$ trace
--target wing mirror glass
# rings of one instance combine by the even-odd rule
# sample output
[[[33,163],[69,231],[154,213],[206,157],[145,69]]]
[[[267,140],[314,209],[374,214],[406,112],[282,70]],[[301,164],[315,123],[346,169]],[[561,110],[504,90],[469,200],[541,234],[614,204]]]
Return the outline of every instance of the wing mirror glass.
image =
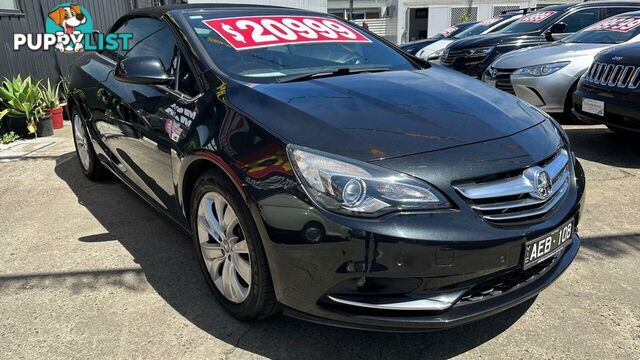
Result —
[[[170,83],[174,80],[174,77],[167,73],[160,59],[156,56],[138,56],[136,57],[126,58],[119,61],[116,66],[115,73],[115,77],[118,81],[137,84],[147,84],[166,85]]]

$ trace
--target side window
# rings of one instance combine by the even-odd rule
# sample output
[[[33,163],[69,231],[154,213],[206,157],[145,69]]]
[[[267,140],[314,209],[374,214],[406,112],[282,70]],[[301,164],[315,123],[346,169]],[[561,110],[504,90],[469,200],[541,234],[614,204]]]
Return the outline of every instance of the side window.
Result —
[[[123,24],[116,29],[110,31],[118,34],[127,33],[133,34],[129,42],[129,49],[132,49],[138,43],[150,35],[156,32],[164,27],[164,24],[160,21],[156,19],[140,17],[142,18],[134,18],[126,20]],[[125,53],[122,49],[111,53],[119,57],[124,57]]]
[[[600,10],[595,8],[591,9],[587,9],[579,11],[569,15],[560,21],[567,24],[567,28],[565,33],[573,33],[595,23],[600,20]]]
[[[187,63],[181,58],[184,57],[180,54],[178,58],[177,64],[176,81],[176,87],[175,89],[182,93],[192,97],[194,97],[200,93],[195,77]]]
[[[637,11],[640,10],[639,6],[634,8],[632,7],[609,7],[604,9],[605,16],[603,17],[606,18],[611,17],[620,14],[633,11]]]
[[[169,28],[163,26],[163,28],[152,33],[145,38],[139,41],[126,53],[125,57],[127,58],[139,56],[154,55],[159,57],[167,73],[171,74],[175,73],[176,42],[174,37]]]

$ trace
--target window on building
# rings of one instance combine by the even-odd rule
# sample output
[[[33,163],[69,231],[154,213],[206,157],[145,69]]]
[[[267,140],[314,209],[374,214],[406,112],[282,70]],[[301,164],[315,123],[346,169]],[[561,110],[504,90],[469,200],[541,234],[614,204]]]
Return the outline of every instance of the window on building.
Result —
[[[0,15],[9,15],[22,14],[22,13],[19,0],[0,0]]]
[[[452,7],[451,10],[451,25],[455,25],[460,23],[477,21],[478,15],[478,7]]]
[[[0,10],[19,10],[18,3],[18,1],[16,0],[0,0]]]

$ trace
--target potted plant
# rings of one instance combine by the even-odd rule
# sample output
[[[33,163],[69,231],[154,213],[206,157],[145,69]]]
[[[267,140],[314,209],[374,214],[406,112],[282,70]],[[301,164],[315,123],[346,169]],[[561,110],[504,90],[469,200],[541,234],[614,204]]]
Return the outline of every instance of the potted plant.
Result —
[[[41,87],[42,98],[42,102],[44,107],[44,112],[50,115],[53,129],[61,129],[63,126],[63,111],[62,107],[60,103],[59,91],[60,83],[56,86],[51,86],[50,80],[47,80],[47,85]]]
[[[13,131],[23,137],[30,135],[45,136],[53,135],[53,131],[50,115],[45,115],[42,106],[42,96],[39,82],[34,82],[30,76],[23,80],[19,75],[12,80],[5,79],[0,88],[0,99],[4,105],[9,110],[2,122],[5,127],[5,132]]]
[[[59,105],[63,108],[63,112],[66,116],[66,120],[71,118],[71,114],[70,114],[68,105],[70,96],[69,81],[66,77],[62,76],[59,85],[60,86],[62,91],[61,93],[63,100],[63,102]]]

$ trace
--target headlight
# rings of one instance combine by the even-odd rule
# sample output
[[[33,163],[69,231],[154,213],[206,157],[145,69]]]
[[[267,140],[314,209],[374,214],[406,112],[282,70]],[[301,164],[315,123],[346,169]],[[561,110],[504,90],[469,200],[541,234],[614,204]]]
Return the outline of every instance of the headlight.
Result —
[[[512,74],[515,76],[530,76],[539,77],[549,75],[554,73],[568,65],[570,62],[561,62],[545,64],[538,65],[521,68],[517,70]]]
[[[293,145],[289,145],[287,149],[289,158],[295,172],[305,191],[315,203],[326,209],[343,214],[367,217],[372,217],[399,210],[420,210],[449,208],[450,204],[438,190],[426,183],[406,175],[389,170],[370,164]]]
[[[470,57],[482,56],[486,56],[490,54],[493,51],[494,47],[485,47],[481,48],[475,48],[465,51],[465,54]]]
[[[443,51],[443,49],[441,49],[434,52],[430,55],[428,56],[428,60],[434,60],[439,59]]]

